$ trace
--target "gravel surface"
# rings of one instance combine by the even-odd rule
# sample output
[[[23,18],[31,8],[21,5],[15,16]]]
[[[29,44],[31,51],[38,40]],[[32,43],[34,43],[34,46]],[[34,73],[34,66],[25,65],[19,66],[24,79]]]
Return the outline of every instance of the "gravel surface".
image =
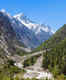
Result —
[[[29,79],[34,78],[36,78],[40,80],[40,79],[44,79],[48,78],[49,79],[53,78],[53,75],[49,72],[45,70],[45,72],[41,66],[42,65],[42,61],[43,57],[42,56],[38,58],[36,62],[33,66],[28,66],[30,67],[25,68],[26,72],[24,75],[24,78],[31,78]]]

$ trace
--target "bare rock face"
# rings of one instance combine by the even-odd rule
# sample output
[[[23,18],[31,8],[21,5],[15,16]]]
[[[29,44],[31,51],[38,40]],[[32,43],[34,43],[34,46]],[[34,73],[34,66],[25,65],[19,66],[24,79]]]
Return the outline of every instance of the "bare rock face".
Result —
[[[13,39],[15,35],[14,31],[12,27],[8,16],[6,15],[8,14],[4,15],[4,13],[0,12],[0,29],[1,35],[3,35],[7,40],[8,42],[8,38],[12,40],[13,40]]]
[[[6,13],[0,12],[0,37],[1,43],[4,43],[2,45],[6,46],[5,45],[7,46],[7,50],[12,47],[15,39],[15,34],[16,36],[15,32],[14,32],[10,22],[10,20]],[[4,47],[4,49],[5,49],[5,48]]]

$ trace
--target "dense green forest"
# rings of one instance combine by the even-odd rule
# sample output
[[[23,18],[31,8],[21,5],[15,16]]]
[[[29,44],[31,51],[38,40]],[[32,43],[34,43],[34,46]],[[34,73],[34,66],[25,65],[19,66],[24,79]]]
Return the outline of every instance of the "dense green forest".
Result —
[[[47,69],[47,68],[51,71],[52,71],[55,76],[61,74],[62,74],[66,75],[66,68],[65,70],[66,66],[66,39],[63,40],[53,48],[49,51],[46,51],[46,53],[44,53],[43,66],[43,67]]]

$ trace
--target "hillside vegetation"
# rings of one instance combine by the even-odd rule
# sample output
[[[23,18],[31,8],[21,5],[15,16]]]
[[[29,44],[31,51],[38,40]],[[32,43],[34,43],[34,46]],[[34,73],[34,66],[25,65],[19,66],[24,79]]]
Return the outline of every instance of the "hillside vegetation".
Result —
[[[64,74],[62,75],[66,75],[66,68],[65,70],[66,66],[66,23],[62,28],[57,31],[49,40],[45,41],[45,43],[44,43],[40,46],[41,47],[36,50],[40,49],[41,50],[46,48],[50,49],[50,51],[46,51],[46,53],[44,53],[43,61],[43,65],[41,65],[45,68],[50,70],[54,75],[56,77],[59,75]]]
[[[66,68],[65,70],[66,66],[66,39],[62,40],[61,42],[48,52],[47,50],[46,54],[44,54],[43,67],[45,68],[49,68],[50,70],[51,71],[55,74],[53,75],[58,74],[65,74],[66,76]]]

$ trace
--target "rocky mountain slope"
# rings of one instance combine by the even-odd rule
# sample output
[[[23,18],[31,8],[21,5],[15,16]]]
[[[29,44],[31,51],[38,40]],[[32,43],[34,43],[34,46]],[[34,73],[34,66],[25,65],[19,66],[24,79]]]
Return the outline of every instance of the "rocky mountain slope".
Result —
[[[23,55],[23,52],[25,54],[27,51],[25,52],[25,49],[24,48],[26,47],[23,44],[19,42],[19,40],[17,39],[16,35],[17,36],[16,32],[14,30],[11,22],[11,16],[9,16],[10,15],[1,11],[0,13],[0,55],[5,57],[6,59],[8,56],[11,56],[11,55],[18,54],[18,55]],[[22,46],[23,48],[22,50],[18,48],[16,48],[16,45],[18,45],[18,46]],[[1,58],[2,58],[2,57]],[[3,59],[2,60],[3,60]]]

